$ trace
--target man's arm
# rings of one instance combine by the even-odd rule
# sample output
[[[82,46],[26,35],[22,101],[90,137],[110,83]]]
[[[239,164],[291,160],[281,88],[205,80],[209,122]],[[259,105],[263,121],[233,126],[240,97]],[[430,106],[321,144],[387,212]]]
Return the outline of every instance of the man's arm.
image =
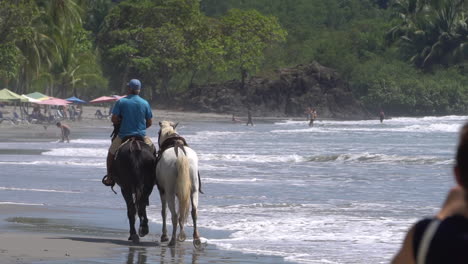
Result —
[[[121,119],[120,118],[118,115],[113,114],[111,118],[112,123],[115,125],[120,124]]]
[[[146,119],[146,128],[149,128],[152,124],[152,119],[150,118],[151,119]]]

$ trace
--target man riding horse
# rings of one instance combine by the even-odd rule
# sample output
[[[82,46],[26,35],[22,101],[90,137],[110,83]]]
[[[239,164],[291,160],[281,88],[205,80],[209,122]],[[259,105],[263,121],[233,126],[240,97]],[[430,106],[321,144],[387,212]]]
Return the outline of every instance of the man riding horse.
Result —
[[[101,180],[104,185],[113,187],[115,184],[115,179],[113,178],[112,165],[117,151],[125,138],[132,137],[142,138],[154,151],[154,146],[150,138],[146,134],[146,129],[152,125],[152,114],[150,106],[148,102],[139,96],[141,88],[141,82],[137,79],[132,79],[127,85],[128,89],[127,96],[117,101],[112,111],[112,116],[111,120],[115,127],[119,127],[118,132],[114,137],[111,145],[109,149],[106,163],[107,167],[107,175]]]

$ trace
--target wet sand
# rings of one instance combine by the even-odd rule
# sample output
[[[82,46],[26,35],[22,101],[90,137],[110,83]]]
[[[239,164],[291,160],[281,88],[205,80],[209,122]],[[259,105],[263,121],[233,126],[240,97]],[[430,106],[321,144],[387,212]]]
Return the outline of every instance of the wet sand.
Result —
[[[180,242],[173,248],[167,247],[167,243],[159,244],[159,224],[150,223],[150,234],[141,240],[139,244],[134,244],[126,239],[128,235],[126,219],[124,210],[52,208],[45,206],[6,204],[0,204],[0,258],[2,264],[52,263],[56,264],[91,263],[124,263],[128,264],[171,263],[285,263],[282,258],[236,252],[218,249],[207,240],[206,246],[202,251],[194,248],[190,239],[184,242]],[[208,231],[208,236],[222,236],[223,234],[212,234]]]

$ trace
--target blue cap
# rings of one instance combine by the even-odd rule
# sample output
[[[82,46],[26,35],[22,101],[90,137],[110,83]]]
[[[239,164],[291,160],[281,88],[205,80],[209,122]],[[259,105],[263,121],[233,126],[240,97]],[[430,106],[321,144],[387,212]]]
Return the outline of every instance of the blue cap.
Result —
[[[141,82],[137,79],[132,79],[132,81],[131,79],[127,85],[132,89],[135,90],[140,90],[141,88]]]

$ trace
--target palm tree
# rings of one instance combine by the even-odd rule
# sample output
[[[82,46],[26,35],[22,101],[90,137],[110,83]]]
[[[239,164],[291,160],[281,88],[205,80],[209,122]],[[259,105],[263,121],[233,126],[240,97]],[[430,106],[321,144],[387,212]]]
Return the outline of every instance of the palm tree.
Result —
[[[395,3],[394,7],[400,19],[401,23],[390,30],[387,35],[389,42],[397,42],[400,46],[409,56],[411,61],[418,67],[426,70],[437,64],[447,66],[462,62],[467,53],[467,23],[466,12],[463,7],[465,0],[400,0]]]

